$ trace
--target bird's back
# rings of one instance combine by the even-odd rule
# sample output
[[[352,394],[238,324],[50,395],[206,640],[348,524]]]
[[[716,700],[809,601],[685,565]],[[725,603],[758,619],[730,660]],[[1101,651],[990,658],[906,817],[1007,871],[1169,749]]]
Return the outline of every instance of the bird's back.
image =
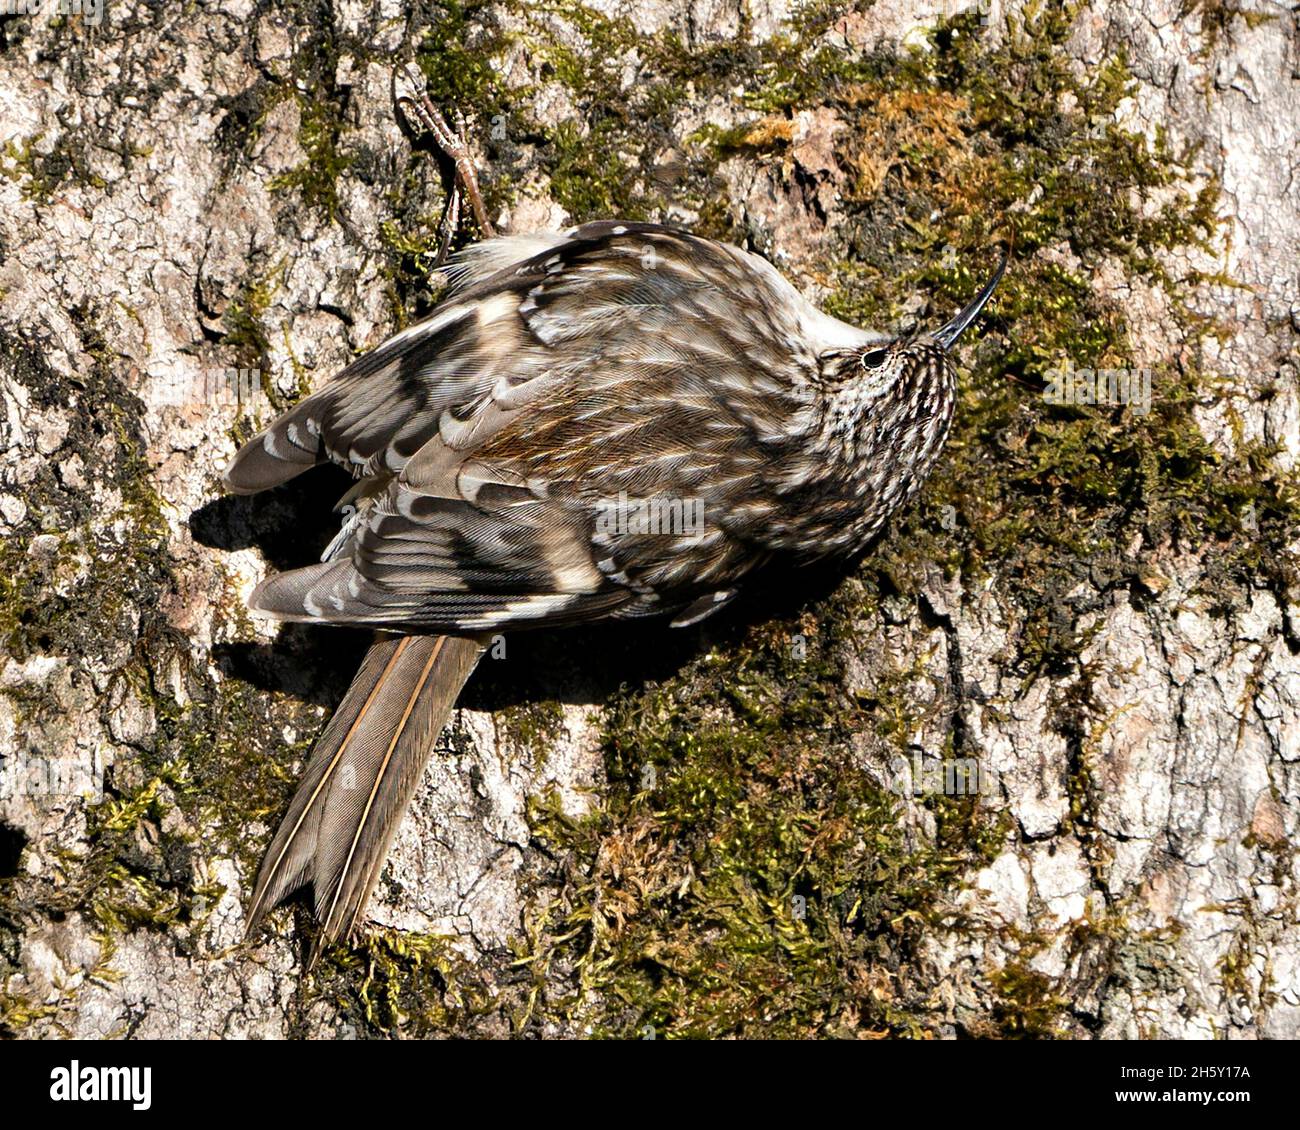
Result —
[[[559,236],[483,245],[453,269],[455,289],[427,320],[396,335],[272,424],[240,452],[226,477],[231,488],[246,492],[274,485],[327,458],[363,479],[352,524],[323,564],[272,578],[254,596],[254,607],[285,618],[443,630],[479,630],[577,621],[717,605],[766,556],[789,483],[818,424],[818,351],[827,332],[853,342],[856,332],[815,312],[770,266],[742,251],[657,225],[601,222]]]

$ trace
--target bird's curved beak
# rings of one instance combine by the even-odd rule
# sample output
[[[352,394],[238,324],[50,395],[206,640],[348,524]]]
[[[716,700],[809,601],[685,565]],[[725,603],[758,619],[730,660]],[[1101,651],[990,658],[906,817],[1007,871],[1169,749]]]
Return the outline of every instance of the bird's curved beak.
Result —
[[[950,349],[960,335],[978,315],[989,300],[1002,277],[1008,262],[1009,252],[1004,247],[1001,262],[993,274],[973,300],[952,319],[932,335],[945,349]]]

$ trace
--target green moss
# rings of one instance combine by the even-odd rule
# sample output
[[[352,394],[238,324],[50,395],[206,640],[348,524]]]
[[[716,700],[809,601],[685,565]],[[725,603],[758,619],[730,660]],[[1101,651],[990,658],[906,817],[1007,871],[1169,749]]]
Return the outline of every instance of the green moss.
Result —
[[[1275,14],[1250,9],[1235,0],[1183,0],[1180,13],[1184,18],[1199,13],[1201,31],[1203,42],[1199,54],[1203,59],[1214,54],[1222,38],[1228,35],[1233,21],[1239,17],[1247,29],[1253,29],[1278,18]]]
[[[580,3],[519,4],[514,11],[524,23],[523,36],[543,83],[559,83],[578,113],[557,123],[531,127],[542,134],[541,164],[549,179],[549,192],[577,222],[613,216],[636,220],[661,216],[669,204],[703,213],[717,202],[717,154],[706,147],[678,144],[676,118],[687,102],[718,88],[749,50],[730,43],[692,53],[670,31],[651,37],[641,37],[627,17],[611,18]],[[641,63],[636,83],[625,84],[622,72],[633,54]]]
[[[63,657],[74,685],[87,686],[89,669],[117,668],[100,699],[106,716],[122,681],[166,650],[159,644],[182,645],[156,607],[170,577],[166,522],[141,452],[138,428],[140,406],[113,375],[113,361],[96,331],[97,312],[85,307],[75,312],[85,348],[96,361],[72,388],[45,365],[37,342],[0,336],[0,365],[36,408],[65,408],[73,402],[65,448],[82,456],[86,477],[103,491],[104,509],[92,508],[92,499],[65,491],[51,466],[41,467],[26,489],[29,516],[0,550],[0,636],[7,653],[20,661],[41,654]],[[88,806],[84,848],[59,854],[53,872],[31,877],[20,871],[0,888],[0,920],[16,928],[35,914],[82,913],[98,928],[101,947],[99,978],[105,976],[115,933],[143,925],[165,930],[196,918],[212,893],[178,880],[169,868],[160,823],[165,793],[181,783],[170,766],[146,777],[127,757],[109,771],[104,802]],[[25,731],[58,733],[63,707],[35,688],[16,701]],[[13,1031],[48,1014],[9,997],[1,1023]],[[42,552],[32,551],[37,537],[47,538]]]
[[[292,102],[298,115],[297,140],[304,154],[302,162],[270,179],[267,186],[274,192],[292,194],[327,224],[337,221],[339,208],[338,180],[369,158],[349,137],[353,127],[348,114],[350,90],[336,81],[341,62],[349,55],[360,67],[374,55],[366,44],[338,30],[333,6],[320,0],[286,0],[279,13],[293,28],[292,50],[286,62],[276,61],[248,88],[217,100],[223,116],[216,134],[217,147],[225,157],[227,176],[235,164],[247,161],[264,132],[268,118],[277,107]]]
[[[1064,1035],[1060,1022],[1069,1002],[1056,989],[1053,979],[1018,962],[1013,962],[995,972],[991,978],[991,984],[997,996],[993,1008],[994,1017],[1003,1035],[1013,1038],[1050,1038]]]
[[[285,69],[273,75],[274,86],[262,97],[261,119],[277,104],[289,98],[295,103],[299,114],[298,140],[306,158],[292,169],[271,179],[268,186],[274,191],[297,192],[304,204],[318,212],[328,222],[334,222],[338,209],[337,179],[352,165],[356,155],[346,150],[343,140],[349,128],[345,115],[346,94],[336,86],[335,80],[344,45],[335,25],[332,5],[298,0],[289,6],[304,18],[301,24],[308,32],[297,44]]]
[[[437,5],[435,17],[425,29],[418,46],[417,59],[430,99],[445,112],[455,110],[475,113],[485,124],[511,117],[519,112],[519,91],[509,95],[500,81],[499,60],[513,40],[496,22],[490,3],[479,0],[462,3],[457,0],[444,0]],[[494,140],[489,129],[488,140]]]
[[[472,1024],[492,1011],[492,993],[481,972],[456,952],[449,939],[389,930],[373,930],[356,948],[335,947],[316,976],[320,990],[332,996],[339,1007],[342,1023],[355,1023],[360,1030],[389,1036],[399,1035],[414,1038],[470,1032]]]
[[[582,820],[567,817],[554,797],[540,798],[530,818],[535,837],[562,865],[567,882],[538,894],[533,928],[518,944],[517,964],[533,973],[532,994],[515,1022],[521,1032],[551,1023],[578,1025],[599,1035],[676,1037],[837,1035],[861,1030],[917,1036],[932,1027],[916,1010],[919,990],[900,975],[928,930],[953,913],[948,898],[963,871],[988,861],[1000,835],[987,839],[979,833],[989,825],[971,797],[928,799],[938,830],[935,843],[917,843],[901,824],[899,802],[863,761],[857,735],[875,732],[888,739],[889,722],[844,692],[838,665],[844,629],[793,622],[762,625],[691,662],[679,675],[642,693],[623,693],[612,702],[606,735],[608,785],[600,808]],[[841,625],[854,617],[853,597],[841,593],[822,624]]]
[[[341,146],[342,126],[337,105],[331,101],[309,100],[301,97],[297,99],[300,116],[298,139],[306,158],[292,169],[271,179],[268,186],[274,191],[294,191],[299,193],[304,203],[322,213],[327,220],[333,221],[338,211],[337,179],[351,164],[355,157],[344,152]]]
[[[845,221],[850,252],[831,311],[856,321],[879,324],[893,297],[920,286],[949,308],[971,293],[998,237],[1013,240],[1014,260],[988,318],[998,346],[976,347],[946,459],[896,538],[914,561],[938,560],[969,575],[994,577],[1030,604],[1020,650],[1026,673],[1063,670],[1083,645],[1072,627],[1079,611],[1069,595],[1086,575],[1103,587],[1140,586],[1140,556],[1130,552],[1135,538],[1146,551],[1183,543],[1223,550],[1217,565],[1240,580],[1273,559],[1279,588],[1291,580],[1278,549],[1298,519],[1294,484],[1270,470],[1269,451],[1246,444],[1232,463],[1213,451],[1192,416],[1193,407],[1214,388],[1196,362],[1199,337],[1215,329],[1187,309],[1188,292],[1207,280],[1195,273],[1173,276],[1167,252],[1207,246],[1215,231],[1216,185],[1180,191],[1183,158],[1114,124],[1113,115],[1130,87],[1119,62],[1081,79],[1068,68],[1062,46],[1071,26],[1068,13],[1046,8],[1034,21],[1011,25],[1001,46],[986,48],[969,21],[939,28],[931,52],[901,60],[894,78],[840,92],[840,105],[870,109],[846,130],[845,166],[860,167],[869,155],[888,172],[867,178]],[[1123,309],[1096,297],[1085,276],[1104,260],[1118,260],[1132,279],[1164,291],[1189,345],[1177,362],[1154,366],[1152,409],[1054,406],[1026,393],[1065,361],[1077,368],[1135,368]],[[892,266],[871,263],[878,251],[859,242],[881,211],[906,218]],[[1268,515],[1248,532],[1243,516]],[[1062,265],[1062,249],[1078,266]],[[1145,203],[1160,191],[1160,207]]]
[[[437,267],[437,257],[441,248],[438,216],[420,215],[405,218],[402,222],[387,219],[381,226],[380,235],[390,256],[386,274],[397,328],[403,328],[415,315],[431,309],[444,286],[436,276],[431,282],[431,274]]]
[[[531,756],[538,767],[545,764],[549,750],[565,731],[563,709],[556,700],[525,703],[499,710],[493,715],[497,731],[514,751]]]
[[[6,141],[0,153],[0,175],[21,186],[24,198],[42,204],[49,204],[58,190],[71,179],[98,189],[106,188],[106,182],[96,174],[92,173],[86,163],[84,149],[70,133],[63,132],[49,153],[41,153],[37,147],[45,134],[40,133],[20,141]]]
[[[257,371],[260,375],[262,390],[276,409],[288,407],[272,380],[271,340],[265,317],[282,285],[288,261],[282,260],[260,275],[251,275],[243,280],[238,291],[222,314],[222,320],[225,330],[221,344],[228,349],[235,366]],[[304,374],[299,371],[299,385],[305,386]],[[299,394],[307,391],[305,387],[300,387]]]

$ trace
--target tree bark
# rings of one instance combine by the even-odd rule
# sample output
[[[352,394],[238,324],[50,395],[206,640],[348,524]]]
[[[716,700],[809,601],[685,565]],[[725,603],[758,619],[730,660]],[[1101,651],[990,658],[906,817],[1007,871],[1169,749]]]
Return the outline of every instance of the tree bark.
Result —
[[[165,1037],[604,1033],[1298,1037],[1300,969],[1295,842],[1300,815],[1300,606],[1295,466],[1300,453],[1300,26],[1291,7],[1147,0],[1083,8],[1059,36],[1012,4],[878,3],[811,18],[763,0],[471,6],[233,1],[197,7],[110,0],[100,18],[23,16],[0,25],[0,533],[1,1005],[12,1034]],[[367,641],[352,633],[277,628],[247,615],[242,599],[266,570],[307,562],[332,535],[330,507],[347,483],[323,472],[263,500],[221,499],[217,476],[254,427],[428,307],[445,169],[398,120],[389,88],[394,60],[414,50],[437,101],[467,110],[490,206],[507,230],[557,227],[611,213],[675,222],[752,246],[834,313],[937,324],[995,261],[993,241],[1017,233],[1007,292],[981,332],[952,449],[934,483],[851,577],[818,578],[798,601],[776,584],[716,624],[508,640],[487,659],[439,746],[371,904],[369,935],[303,981],[305,915],[286,911],[245,944],[243,914],[258,858]],[[1056,405],[1002,377],[1038,378],[1062,365],[1149,371],[1152,403]],[[972,768],[984,791],[961,797],[954,765]]]

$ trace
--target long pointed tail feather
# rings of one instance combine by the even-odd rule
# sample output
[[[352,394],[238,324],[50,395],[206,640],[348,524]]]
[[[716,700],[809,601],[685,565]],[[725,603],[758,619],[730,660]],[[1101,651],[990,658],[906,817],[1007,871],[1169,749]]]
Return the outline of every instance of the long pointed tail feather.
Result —
[[[412,797],[439,731],[482,653],[483,645],[475,639],[444,636],[404,636],[383,638],[371,646],[354,681],[318,743],[298,789],[261,865],[248,912],[248,932],[253,931],[268,911],[296,891],[310,886],[321,929],[308,964],[313,964],[322,947],[349,937],[376,883],[393,838]]]

